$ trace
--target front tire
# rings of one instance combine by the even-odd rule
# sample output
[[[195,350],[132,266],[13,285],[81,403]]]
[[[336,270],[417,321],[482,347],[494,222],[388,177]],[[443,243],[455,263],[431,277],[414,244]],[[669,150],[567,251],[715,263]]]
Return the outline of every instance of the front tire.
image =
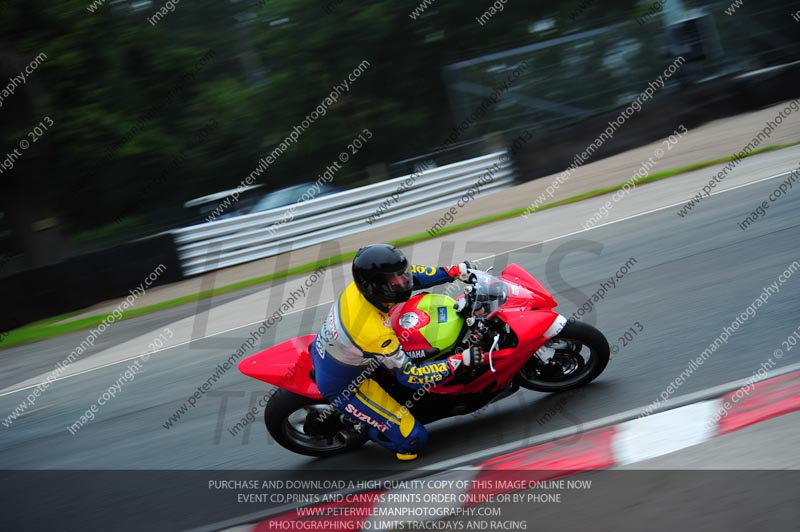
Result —
[[[361,447],[369,438],[355,430],[351,424],[342,423],[337,411],[329,412],[334,409],[326,400],[308,398],[280,388],[269,400],[265,409],[265,422],[268,432],[277,443],[290,451],[307,456],[324,457],[340,454]],[[306,432],[310,425],[307,421],[310,415],[325,419],[324,425],[316,424],[323,430]]]
[[[569,390],[589,383],[601,374],[607,366],[610,356],[609,344],[603,334],[590,324],[570,319],[560,333],[544,344],[556,351],[548,363],[543,363],[537,356],[533,356],[520,370],[515,381],[522,387],[539,392],[559,392]]]

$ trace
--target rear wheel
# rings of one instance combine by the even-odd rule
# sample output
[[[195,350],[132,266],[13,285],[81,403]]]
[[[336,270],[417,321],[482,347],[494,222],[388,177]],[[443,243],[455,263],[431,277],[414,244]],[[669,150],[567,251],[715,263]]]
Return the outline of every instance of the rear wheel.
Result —
[[[265,422],[267,430],[276,442],[290,451],[309,456],[324,457],[343,453],[360,447],[368,440],[367,436],[356,430],[353,424],[342,421],[341,415],[325,399],[312,399],[281,389],[271,397],[265,409]]]
[[[520,369],[515,381],[521,386],[531,390],[543,392],[557,392],[572,389],[589,383],[602,373],[609,361],[610,353],[608,342],[601,332],[589,324],[582,322],[570,320],[558,335],[550,339],[544,346],[548,351],[545,362],[538,356],[534,356]]]

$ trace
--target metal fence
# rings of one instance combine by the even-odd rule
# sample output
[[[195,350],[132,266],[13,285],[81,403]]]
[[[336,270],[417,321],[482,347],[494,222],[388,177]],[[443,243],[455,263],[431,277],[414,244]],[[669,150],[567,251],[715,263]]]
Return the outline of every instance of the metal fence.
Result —
[[[630,19],[598,28],[582,30],[584,20],[568,22],[559,37],[456,62],[447,66],[444,72],[449,91],[456,124],[470,116],[499,87],[507,87],[491,110],[470,127],[470,138],[498,131],[509,133],[522,126],[536,136],[628,104],[680,54],[688,55],[692,48],[704,50],[703,56],[682,67],[680,77],[695,84],[714,77],[745,72],[800,60],[800,15],[795,16],[799,6],[795,0],[743,1],[734,14],[726,14],[735,0],[722,0],[711,3],[705,0],[663,1],[648,0],[639,3],[641,9],[632,9]],[[523,63],[528,67],[512,82],[507,84],[508,74]],[[654,4],[660,5],[653,15],[645,16]],[[691,18],[701,19],[696,25],[684,23]],[[690,46],[693,39],[702,40],[702,45]],[[573,28],[580,31],[571,33],[564,31]],[[679,75],[672,82],[677,85]]]
[[[469,189],[479,186],[480,195],[512,186],[514,179],[512,164],[504,150],[472,159],[425,170],[421,172],[263,212],[235,217],[173,230],[184,275],[194,275],[263,258],[342,237],[416,216],[420,214],[453,206]]]

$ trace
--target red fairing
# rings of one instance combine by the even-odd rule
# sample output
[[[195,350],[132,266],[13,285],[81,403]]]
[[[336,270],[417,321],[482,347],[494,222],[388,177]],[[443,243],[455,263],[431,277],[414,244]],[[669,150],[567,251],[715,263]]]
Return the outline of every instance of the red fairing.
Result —
[[[535,308],[544,308],[551,309],[557,306],[557,302],[553,298],[544,286],[529,273],[516,263],[511,263],[502,271],[501,278],[517,284],[533,292],[536,297],[536,301]]]
[[[520,340],[520,345],[537,346],[534,350],[541,346],[548,339],[543,336],[544,332],[552,325],[558,315],[555,311],[542,309],[522,312],[505,312],[500,316],[513,330]]]
[[[510,289],[507,301],[493,314],[509,325],[519,339],[519,345],[515,348],[502,349],[493,353],[493,364],[497,373],[487,371],[474,380],[465,384],[446,384],[431,388],[431,393],[448,394],[458,394],[475,393],[488,389],[500,389],[512,380],[519,370],[536,351],[540,347],[549,339],[542,335],[551,326],[559,314],[552,310],[557,304],[547,290],[531,275],[516,264],[512,264],[503,270],[501,278],[509,282],[517,284],[525,290],[518,289],[516,294]]]
[[[429,392],[440,394],[455,394],[478,393],[487,389],[498,390],[510,382],[525,363],[548,339],[541,335],[552,325],[558,314],[551,310],[527,310],[521,311],[502,308],[495,314],[510,326],[519,339],[519,347],[502,349],[493,353],[493,364],[497,372],[487,371],[474,380],[464,384],[446,384],[431,388]]]
[[[318,399],[322,398],[315,382],[311,380],[310,372],[313,367],[308,345],[315,337],[314,333],[285,341],[270,348],[243,359],[238,366],[239,371],[248,376],[274,385],[300,395],[311,398]]]

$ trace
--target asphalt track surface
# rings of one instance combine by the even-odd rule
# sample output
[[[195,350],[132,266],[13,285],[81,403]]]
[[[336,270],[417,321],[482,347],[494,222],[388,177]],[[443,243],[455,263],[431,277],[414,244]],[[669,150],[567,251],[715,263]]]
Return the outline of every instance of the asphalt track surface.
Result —
[[[584,319],[595,324],[618,349],[605,373],[592,385],[566,397],[521,391],[479,413],[430,424],[430,442],[414,467],[423,468],[479,450],[570,427],[579,432],[583,423],[651,403],[695,358],[795,261],[800,261],[800,183],[772,204],[764,217],[744,231],[736,225],[798,167],[800,149],[792,148],[747,159],[710,197],[704,199],[685,217],[676,216],[677,210],[715,174],[709,169],[640,187],[614,207],[606,225],[580,232],[580,224],[611,196],[605,196],[417,244],[411,252],[413,262],[434,264],[501,253],[480,263],[482,267],[516,261],[537,276],[554,294],[564,315],[573,313],[632,257],[636,262]],[[272,443],[260,421],[235,437],[226,431],[242,417],[251,403],[270,388],[231,369],[169,430],[162,425],[242,342],[264,317],[267,298],[260,297],[260,314],[252,311],[262,293],[256,288],[210,302],[212,308],[190,305],[118,323],[101,337],[101,345],[83,358],[80,372],[54,382],[29,410],[8,427],[0,427],[0,470],[263,470],[290,476],[301,472],[335,470],[360,478],[377,477],[389,470],[407,469],[373,443],[354,453],[323,460],[296,455]],[[681,386],[674,397],[752,375],[800,324],[800,273],[796,272]],[[0,352],[0,415],[3,419],[30,393],[31,387],[87,335],[79,333]],[[188,320],[195,340],[154,354],[114,399],[100,409],[95,420],[72,435],[67,429],[107,389],[132,361],[127,353],[143,353],[147,341],[166,327],[185,328]],[[347,280],[342,268],[329,270],[322,293],[304,304],[311,310],[289,313],[261,342],[267,345],[316,330],[333,292]],[[173,511],[172,525],[150,529],[178,530],[269,507],[231,506],[223,511],[185,499],[162,512]],[[131,483],[140,483],[139,510],[178,485],[133,475]],[[236,329],[213,334],[214,309],[224,309],[224,318],[240,324]],[[25,472],[7,472],[4,487],[25,483]],[[800,346],[777,362],[776,368],[798,362]],[[642,330],[625,346],[619,337],[632,328]],[[95,508],[94,519],[101,519],[104,510]],[[297,278],[282,283],[292,289]],[[153,519],[164,516],[153,509]]]
[[[558,503],[546,499],[542,502],[518,503],[486,504],[489,508],[499,509],[500,516],[482,520],[490,522],[526,522],[534,524],[536,530],[581,530],[590,522],[593,530],[758,530],[784,531],[796,530],[800,509],[796,503],[796,486],[800,461],[796,451],[800,438],[800,413],[794,412],[670,454],[613,469],[582,473],[569,479],[584,482],[583,489],[549,489],[527,491],[524,496],[540,494],[559,495]],[[586,488],[586,480],[592,483]]]

